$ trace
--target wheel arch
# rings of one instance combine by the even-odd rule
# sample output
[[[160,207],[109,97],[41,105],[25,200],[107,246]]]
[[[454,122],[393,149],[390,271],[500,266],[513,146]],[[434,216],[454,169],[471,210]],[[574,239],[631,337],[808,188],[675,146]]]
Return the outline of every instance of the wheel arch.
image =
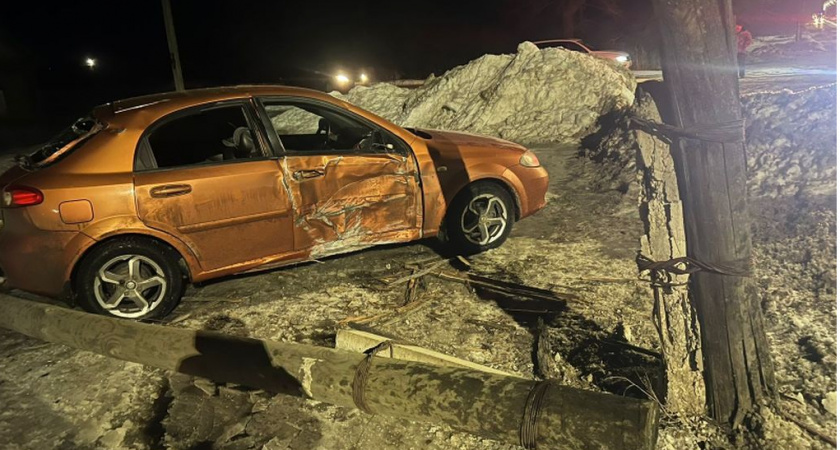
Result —
[[[112,234],[102,237],[79,253],[71,265],[69,274],[67,278],[71,290],[75,284],[77,273],[82,261],[94,251],[104,245],[114,241],[133,238],[142,240],[155,241],[167,247],[179,256],[178,265],[186,279],[191,282],[193,278],[190,262],[188,259],[196,260],[193,254],[186,255],[174,244],[166,239],[150,233],[146,233],[134,230]]]
[[[506,179],[498,177],[486,177],[473,180],[466,184],[457,191],[447,203],[447,211],[444,217],[444,221],[455,198],[472,186],[478,184],[487,183],[494,184],[502,188],[510,195],[514,202],[514,217],[517,222],[520,218],[522,205],[520,197],[517,191]]]

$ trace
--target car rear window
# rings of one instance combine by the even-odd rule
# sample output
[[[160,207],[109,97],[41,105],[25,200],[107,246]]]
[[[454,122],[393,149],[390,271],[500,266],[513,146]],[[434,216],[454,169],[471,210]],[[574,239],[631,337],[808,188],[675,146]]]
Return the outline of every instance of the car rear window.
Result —
[[[24,168],[31,169],[48,165],[57,161],[57,160],[82,146],[84,142],[100,131],[104,126],[90,115],[77,120],[71,125],[63,130],[51,139],[39,147],[36,151],[29,155],[19,156],[18,161]]]

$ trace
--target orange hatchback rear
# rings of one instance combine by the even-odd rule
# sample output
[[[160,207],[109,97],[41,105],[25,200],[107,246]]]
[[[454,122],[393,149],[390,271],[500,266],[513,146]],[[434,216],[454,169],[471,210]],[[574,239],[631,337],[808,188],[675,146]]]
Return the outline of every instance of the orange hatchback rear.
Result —
[[[442,235],[464,253],[476,253],[503,244],[515,221],[543,208],[549,178],[534,154],[517,144],[468,134],[403,128],[324,93],[295,88],[258,86],[201,90],[141,97],[101,106],[33,153],[17,158],[17,166],[0,176],[3,196],[0,223],[0,271],[6,286],[54,297],[74,298],[88,311],[124,318],[145,319],[165,316],[178,304],[186,284],[238,273],[271,268],[386,243],[405,242]]]

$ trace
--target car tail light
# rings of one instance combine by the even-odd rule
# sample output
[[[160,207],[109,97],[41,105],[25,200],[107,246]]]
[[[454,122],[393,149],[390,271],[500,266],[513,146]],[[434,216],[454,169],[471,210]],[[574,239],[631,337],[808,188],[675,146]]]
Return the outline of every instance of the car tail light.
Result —
[[[8,187],[3,191],[3,207],[20,207],[37,205],[43,202],[44,198],[43,194],[39,190],[30,187],[16,186]]]
[[[540,163],[536,155],[531,151],[527,151],[521,156],[520,161],[520,165],[527,167],[539,167]]]

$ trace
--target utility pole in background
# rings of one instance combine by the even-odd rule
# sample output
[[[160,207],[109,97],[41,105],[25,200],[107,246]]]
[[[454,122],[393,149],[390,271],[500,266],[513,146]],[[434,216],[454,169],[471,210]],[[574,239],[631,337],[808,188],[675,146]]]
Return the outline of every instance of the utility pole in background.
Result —
[[[177,41],[171,9],[170,0],[161,0],[164,18],[167,39],[170,56],[170,60],[174,81],[176,91],[184,91],[185,89],[178,50]]]
[[[797,17],[796,22],[795,42],[800,42],[802,37],[802,23],[805,17],[808,17],[805,13],[806,10],[805,5],[805,0],[801,0],[799,6],[799,10],[796,16]]]
[[[662,38],[662,60],[664,80],[668,90],[673,116],[665,118],[669,123],[685,129],[705,130],[705,141],[696,138],[675,140],[671,148],[679,181],[680,195],[684,203],[687,253],[690,258],[723,270],[704,270],[691,275],[690,296],[698,314],[702,344],[707,406],[712,417],[719,422],[738,425],[760,399],[774,396],[774,371],[755,282],[750,278],[751,234],[746,185],[747,175],[741,107],[735,57],[734,17],[730,0],[653,0]]]

